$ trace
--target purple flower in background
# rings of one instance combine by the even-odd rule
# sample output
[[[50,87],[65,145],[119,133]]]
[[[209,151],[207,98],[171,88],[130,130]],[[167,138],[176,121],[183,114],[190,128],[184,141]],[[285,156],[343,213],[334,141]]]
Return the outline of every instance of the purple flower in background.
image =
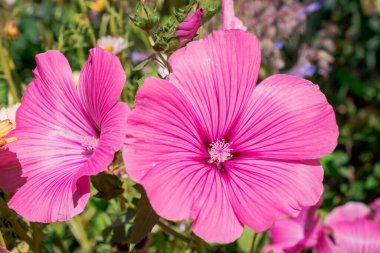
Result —
[[[141,62],[148,58],[150,55],[149,53],[143,52],[142,53],[137,51],[138,50],[134,50],[130,55],[131,60],[133,64],[136,64]]]
[[[202,9],[198,9],[187,17],[184,21],[177,26],[175,34],[179,39],[181,43],[185,43],[191,40],[195,37],[200,26],[204,15],[204,10]]]
[[[269,52],[271,52],[277,49],[280,49],[284,47],[285,43],[284,41],[278,41],[276,42],[270,47]]]
[[[314,2],[310,4],[304,9],[304,13],[307,14],[308,14],[318,11],[321,7],[324,1],[318,1]]]
[[[289,74],[299,77],[304,78],[309,77],[315,74],[317,67],[314,65],[301,64],[301,65],[292,70]]]

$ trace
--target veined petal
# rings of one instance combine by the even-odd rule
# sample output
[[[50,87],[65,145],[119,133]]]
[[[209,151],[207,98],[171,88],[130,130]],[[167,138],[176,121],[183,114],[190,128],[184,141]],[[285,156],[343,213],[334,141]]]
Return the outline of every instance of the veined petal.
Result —
[[[192,228],[195,234],[196,234],[203,239],[209,242],[224,243],[229,243],[234,241],[243,233],[243,223],[238,218],[230,200],[231,197],[228,191],[229,177],[220,171],[213,168],[208,171],[204,184],[200,184],[203,188],[201,193],[193,204],[193,213],[192,213],[194,221]]]
[[[206,146],[202,143],[202,128],[197,118],[188,101],[179,91],[179,90],[167,81],[155,78],[147,78],[136,96],[136,106],[132,111],[128,119],[127,139],[124,148],[124,159],[129,176],[134,180],[138,182],[156,165],[165,162],[170,159],[201,160],[201,156],[208,157]]]
[[[299,160],[318,159],[333,151],[337,144],[338,130],[333,109],[328,103],[325,97],[317,86],[306,80],[292,76],[286,75],[274,75],[264,80],[255,90],[254,94],[245,112],[231,134],[231,148],[235,148],[236,152],[247,154],[257,157],[291,160]]]
[[[267,229],[277,220],[290,216],[294,217],[298,215],[303,207],[315,205],[318,201],[323,191],[323,170],[317,161],[300,161],[298,162],[292,161],[260,160],[240,157],[239,159],[231,160],[226,166],[230,179],[229,184],[230,198],[237,216],[241,222],[257,232],[261,232]]]
[[[327,226],[332,227],[336,224],[342,222],[351,222],[368,218],[371,213],[371,211],[369,207],[363,203],[359,202],[349,202],[341,206],[334,208],[328,215],[325,220],[324,224]]]
[[[9,207],[25,218],[30,221],[47,223],[59,221],[65,221],[82,212],[88,201],[90,194],[90,186],[88,177],[83,177],[79,180],[76,180],[73,174],[58,170],[63,169],[66,164],[63,163],[63,167],[58,167],[57,170],[50,172],[40,172],[38,175],[27,178],[27,182],[20,188],[8,203]],[[75,193],[71,190],[75,188]]]
[[[12,194],[16,192],[19,187],[23,185],[26,180],[21,177],[21,167],[15,153],[9,151],[6,145],[4,148],[0,148],[0,186],[6,193]]]
[[[172,72],[167,79],[178,88],[190,103],[196,113],[201,125],[205,128],[209,141],[216,141],[217,138],[222,139],[240,116],[247,104],[255,87],[259,71],[261,55],[259,43],[256,37],[246,32],[238,30],[230,30],[226,31],[215,31],[205,39],[189,43],[187,46],[177,51],[169,58],[169,62]]]
[[[109,164],[111,164],[114,158],[114,155],[116,151],[120,150],[124,142],[127,130],[127,121],[130,110],[127,104],[119,102],[107,113],[102,121],[102,126],[101,133],[98,144],[92,155],[88,159],[86,164],[77,174],[77,179],[84,175],[88,176],[91,175],[95,175],[105,170]]]
[[[126,78],[123,68],[118,58],[114,55],[99,47],[91,49],[89,58],[86,63],[81,72],[78,88],[80,97],[86,110],[99,130],[101,129],[102,121],[117,102],[123,88]]]
[[[340,252],[351,253],[376,253],[380,252],[380,224],[369,220],[361,220],[354,222],[345,222],[339,223],[334,225],[333,230],[333,234],[337,248],[336,253]]]
[[[270,231],[270,236],[272,244],[265,247],[265,252],[270,252],[271,250],[275,252],[286,252],[285,249],[293,247],[297,245],[304,237],[304,232],[303,228],[300,224],[293,220],[281,220],[277,221]]]

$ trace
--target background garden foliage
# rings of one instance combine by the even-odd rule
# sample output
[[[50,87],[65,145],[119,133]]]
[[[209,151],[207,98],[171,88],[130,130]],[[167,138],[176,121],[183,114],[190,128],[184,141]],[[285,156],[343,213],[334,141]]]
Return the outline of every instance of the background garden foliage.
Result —
[[[380,193],[380,0],[330,0],[322,1],[270,0],[235,0],[236,14],[253,34],[261,40],[262,56],[260,80],[274,73],[289,73],[304,77],[318,84],[335,111],[340,131],[339,144],[334,152],[321,160],[325,173],[324,185],[325,191],[321,211],[326,212],[337,206],[352,200],[371,203]],[[0,5],[1,46],[0,51],[0,107],[18,102],[27,85],[33,78],[32,71],[35,67],[35,54],[51,49],[61,50],[68,59],[76,76],[87,59],[89,49],[97,44],[97,40],[103,36],[122,37],[126,43],[118,55],[128,78],[121,99],[133,106],[135,94],[146,76],[165,76],[165,58],[181,46],[174,34],[176,26],[192,11],[196,1],[180,0],[163,0],[129,1],[43,0],[37,1],[1,0]],[[229,245],[207,245],[193,235],[188,222],[167,221],[159,218],[151,208],[143,189],[127,179],[120,153],[116,153],[114,161],[105,172],[91,178],[93,195],[85,211],[80,215],[64,223],[40,224],[26,222],[3,204],[10,198],[0,191],[0,230],[8,249],[12,249],[16,252],[103,252],[127,252],[134,248],[136,252],[159,252],[250,252],[253,237],[257,249],[269,241],[265,233],[255,236],[248,228],[238,241]],[[201,0],[198,4],[204,11],[203,25],[198,33],[201,38],[214,29],[220,28],[220,2],[216,0]]]

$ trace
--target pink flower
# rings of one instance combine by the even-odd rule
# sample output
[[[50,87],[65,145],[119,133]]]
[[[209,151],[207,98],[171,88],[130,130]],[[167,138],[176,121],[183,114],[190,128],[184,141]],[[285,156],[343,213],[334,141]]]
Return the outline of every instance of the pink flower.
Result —
[[[358,202],[349,202],[346,204],[336,208],[326,217],[325,224],[325,229],[320,231],[320,235],[316,249],[316,253],[339,253],[343,252],[348,253],[376,253],[380,252],[380,224],[370,219],[371,211],[365,204]],[[333,241],[329,238],[328,234],[331,234]]]
[[[129,176],[144,187],[153,207],[159,215],[168,219],[185,220],[192,219],[194,232],[208,242],[231,242],[239,237],[245,225],[258,232],[266,230],[277,220],[286,216],[297,216],[303,207],[316,204],[322,193],[323,170],[316,159],[330,153],[337,144],[338,131],[333,110],[317,86],[306,80],[288,75],[273,75],[256,86],[260,65],[260,46],[256,37],[241,30],[214,31],[207,39],[192,42],[168,58],[172,72],[166,80],[148,77],[136,97],[136,105],[129,118],[124,154],[124,158]]]
[[[222,4],[223,24],[223,29],[227,29],[225,30],[232,29],[239,29],[245,31],[247,30],[247,27],[245,26],[244,25],[240,19],[235,16],[234,11],[234,5],[233,0],[222,0]]]
[[[176,29],[175,36],[179,37],[180,43],[184,43],[190,41],[195,37],[200,26],[201,25],[204,14],[204,10],[202,9],[198,9],[187,17],[186,18],[183,22],[178,25]]]
[[[300,252],[306,249],[310,249],[316,246],[320,234],[321,226],[319,223],[320,219],[320,215],[315,216],[315,213],[321,203],[321,200],[317,205],[303,209],[300,213],[296,218],[277,221],[271,229],[269,233],[272,243],[272,245],[265,246],[265,252],[269,252],[272,251],[276,253],[291,253]]]
[[[379,222],[380,222],[380,198],[376,199],[371,205],[371,206],[374,210],[374,221]]]
[[[129,109],[126,104],[117,102],[125,81],[125,75],[122,67],[117,57],[101,48],[91,49],[89,58],[82,70],[77,91],[75,86],[71,69],[65,57],[59,51],[50,51],[36,56],[37,66],[34,72],[35,78],[28,86],[16,116],[17,128],[11,134],[17,137],[17,141],[8,144],[11,151],[16,153],[22,168],[22,176],[26,181],[18,190],[8,204],[13,209],[19,214],[30,221],[45,222],[64,221],[83,211],[90,195],[89,175],[94,175],[104,170],[113,160],[115,151],[120,148],[126,132],[126,123]]]

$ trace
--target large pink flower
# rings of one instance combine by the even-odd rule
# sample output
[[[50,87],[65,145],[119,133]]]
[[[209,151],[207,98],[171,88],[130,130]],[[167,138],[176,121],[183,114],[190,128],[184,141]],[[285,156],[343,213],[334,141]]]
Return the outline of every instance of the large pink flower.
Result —
[[[9,206],[22,216],[31,221],[43,222],[64,221],[81,212],[89,199],[90,191],[89,176],[94,175],[102,171],[112,162],[115,152],[120,148],[126,132],[126,123],[129,109],[126,104],[117,102],[125,81],[125,74],[121,65],[116,56],[99,48],[90,50],[90,56],[81,73],[78,89],[76,89],[70,67],[65,57],[59,51],[50,51],[36,56],[37,66],[34,72],[35,78],[29,85],[23,97],[22,104],[17,113],[17,128],[12,132],[13,136],[17,137],[17,141],[8,144],[10,150],[16,153],[22,168],[22,176],[26,181],[18,190],[9,202]]]
[[[173,54],[168,61],[172,70],[167,80],[148,78],[136,96],[136,105],[129,118],[124,155],[127,170],[131,178],[144,186],[154,209],[164,218],[181,220],[194,219],[193,231],[208,242],[232,242],[242,233],[243,225],[247,225],[255,231],[263,231],[270,227],[274,221],[287,215],[297,216],[303,207],[314,205],[322,194],[323,169],[316,160],[332,151],[337,143],[338,130],[333,110],[317,86],[306,80],[287,75],[273,75],[255,87],[260,67],[260,48],[258,40],[251,34],[240,30],[214,31],[208,38],[193,42]]]

